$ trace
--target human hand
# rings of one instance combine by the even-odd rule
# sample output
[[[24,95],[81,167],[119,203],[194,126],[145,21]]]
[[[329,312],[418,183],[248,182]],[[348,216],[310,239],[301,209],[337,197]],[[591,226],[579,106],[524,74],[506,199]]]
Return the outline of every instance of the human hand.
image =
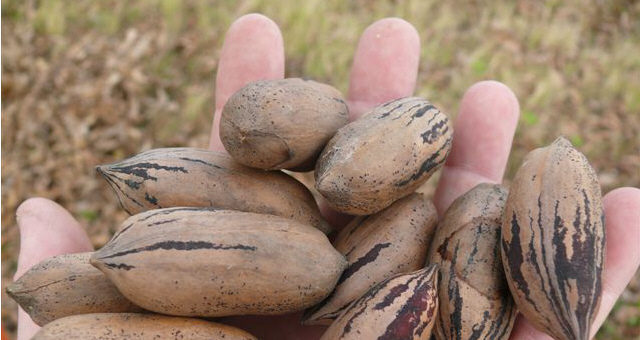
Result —
[[[519,105],[513,93],[504,84],[488,81],[473,85],[464,95],[455,127],[453,147],[442,174],[434,200],[440,214],[459,196],[481,182],[498,183],[502,180],[519,114]],[[401,19],[384,19],[372,24],[362,35],[354,58],[348,96],[348,101],[352,121],[371,108],[388,100],[411,95],[414,91],[420,52],[419,36],[411,25]],[[228,31],[221,54],[216,82],[216,110],[210,142],[210,149],[224,150],[218,134],[220,112],[226,101],[234,92],[251,80],[284,78],[284,53],[282,37],[276,24],[264,16],[252,14],[239,18]],[[633,188],[619,188],[604,196],[607,234],[607,244],[602,303],[594,324],[592,335],[598,329],[640,264],[640,252],[636,246],[640,236],[640,190]],[[66,210],[49,200],[37,198],[25,201],[16,212],[21,236],[21,246],[16,277],[20,276],[33,265],[48,257],[65,253],[89,251],[92,247],[82,227]],[[325,327],[306,327],[299,325],[300,314],[282,316],[250,316],[225,318],[223,322],[235,325],[252,333],[262,339],[318,339]],[[549,339],[547,335],[535,330],[524,318],[520,316],[512,333],[512,339]],[[39,329],[22,310],[19,315],[18,340],[28,339]],[[338,223],[340,216],[323,208],[329,220]]]

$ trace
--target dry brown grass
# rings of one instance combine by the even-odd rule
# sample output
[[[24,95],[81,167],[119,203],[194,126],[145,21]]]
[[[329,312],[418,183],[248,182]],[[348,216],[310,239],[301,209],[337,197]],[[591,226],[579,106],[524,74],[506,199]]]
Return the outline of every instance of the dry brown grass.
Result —
[[[548,1],[542,5],[524,1],[505,4],[458,1],[295,1],[208,1],[150,0],[133,2],[113,1],[34,1],[8,0],[2,2],[2,282],[7,283],[15,269],[19,240],[13,214],[18,204],[32,195],[51,198],[69,209],[85,225],[96,247],[102,245],[125,217],[106,185],[94,174],[94,165],[122,158],[148,148],[166,146],[206,146],[213,107],[213,83],[218,53],[227,26],[238,16],[255,10],[267,14],[281,26],[286,44],[287,74],[313,77],[346,91],[349,66],[359,34],[372,21],[387,16],[400,16],[415,24],[422,37],[422,60],[417,93],[433,100],[455,116],[459,99],[467,87],[481,79],[497,79],[509,85],[521,100],[522,115],[507,176],[511,177],[526,152],[561,135],[568,136],[594,163],[605,191],[620,186],[640,186],[640,5],[635,1]],[[598,337],[609,339],[623,339],[640,335],[640,290],[637,277],[627,290]],[[15,331],[15,305],[8,299],[2,298],[2,324],[10,331]]]

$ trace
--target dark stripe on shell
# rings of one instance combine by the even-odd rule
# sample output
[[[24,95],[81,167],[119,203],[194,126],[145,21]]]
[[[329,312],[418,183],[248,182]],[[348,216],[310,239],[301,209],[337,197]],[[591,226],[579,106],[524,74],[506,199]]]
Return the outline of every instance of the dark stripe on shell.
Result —
[[[244,250],[255,251],[258,247],[239,244],[235,245],[227,245],[219,244],[203,241],[163,241],[148,246],[136,248],[101,257],[98,259],[102,260],[132,254],[143,252],[159,250],[172,250],[187,251],[204,249],[225,250]]]

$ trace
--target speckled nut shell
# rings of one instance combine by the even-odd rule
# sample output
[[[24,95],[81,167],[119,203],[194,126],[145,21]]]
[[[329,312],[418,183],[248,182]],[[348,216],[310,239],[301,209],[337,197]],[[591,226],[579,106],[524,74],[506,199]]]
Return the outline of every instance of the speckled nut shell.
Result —
[[[324,146],[337,130],[348,122],[348,109],[340,92],[333,87],[313,81],[295,78],[272,80],[261,80],[250,83],[239,90],[229,98],[222,111],[220,123],[220,137],[225,148],[236,161],[247,166],[268,170],[285,169],[300,171],[308,171],[313,169],[317,158]]]
[[[453,130],[446,115],[423,98],[411,97],[391,101],[375,108],[364,116],[340,129],[327,145],[318,159],[315,172],[316,188],[333,208],[341,212],[356,215],[366,215],[378,212],[400,198],[412,193],[430,177],[433,172],[443,165],[451,146]]]

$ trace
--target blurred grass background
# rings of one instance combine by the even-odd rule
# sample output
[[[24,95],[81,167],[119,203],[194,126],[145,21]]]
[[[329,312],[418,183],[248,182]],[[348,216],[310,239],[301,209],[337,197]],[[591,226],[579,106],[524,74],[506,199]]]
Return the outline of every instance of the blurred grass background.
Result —
[[[285,40],[287,76],[304,76],[327,82],[346,92],[348,85],[349,69],[359,34],[373,21],[388,16],[400,16],[415,25],[421,35],[422,53],[417,93],[435,102],[455,119],[459,101],[466,88],[482,79],[497,79],[512,88],[521,102],[521,118],[506,176],[510,179],[527,151],[552,141],[558,135],[566,135],[594,164],[605,192],[620,185],[640,187],[640,1],[527,1],[501,2],[416,0],[408,1],[240,0],[209,1],[187,0],[100,1],[2,0],[2,284],[9,282],[15,270],[19,241],[14,212],[19,203],[32,195],[51,198],[69,209],[85,225],[96,247],[104,244],[125,217],[108,188],[94,173],[94,165],[113,161],[153,147],[176,146],[206,147],[212,118],[214,81],[218,55],[226,29],[237,17],[250,12],[262,12],[280,25]],[[637,274],[597,337],[601,339],[631,339],[640,336],[640,286]],[[11,332],[15,332],[15,304],[2,292],[2,325]]]

